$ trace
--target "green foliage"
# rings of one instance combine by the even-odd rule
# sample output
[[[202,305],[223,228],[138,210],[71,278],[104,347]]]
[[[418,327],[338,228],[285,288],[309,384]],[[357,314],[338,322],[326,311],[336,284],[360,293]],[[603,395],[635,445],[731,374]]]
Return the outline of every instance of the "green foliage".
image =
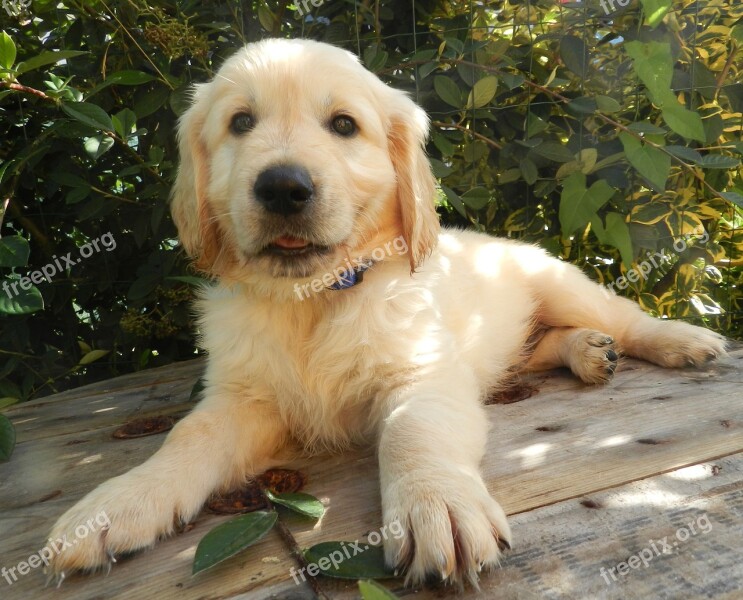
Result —
[[[193,574],[210,568],[260,541],[276,524],[280,516],[273,505],[277,504],[303,516],[318,519],[324,514],[324,506],[316,497],[303,493],[290,493],[276,494],[267,489],[261,490],[270,505],[270,510],[259,510],[240,515],[225,522],[212,529],[202,538],[197,547],[192,568]]]
[[[607,14],[598,3],[421,1],[360,3],[328,2],[300,10],[288,1],[101,0],[34,0],[25,13],[0,13],[0,204],[0,283],[16,284],[17,294],[0,289],[0,396],[23,400],[84,383],[193,356],[196,351],[189,308],[194,286],[168,214],[167,199],[176,169],[175,123],[188,101],[190,82],[207,80],[237,46],[269,35],[312,37],[357,51],[366,66],[394,86],[408,90],[432,117],[431,160],[442,185],[439,209],[444,222],[534,242],[575,263],[601,283],[612,283],[650,252],[668,251],[673,260],[623,290],[655,314],[701,320],[732,336],[742,336],[740,287],[743,282],[743,183],[741,179],[743,84],[740,80],[743,4],[720,0],[650,0]],[[116,248],[97,251],[45,278],[42,269],[65,256],[80,258],[81,249],[110,232]],[[682,253],[673,252],[673,241],[691,235]]]
[[[384,550],[382,546],[372,546],[364,542],[356,543],[330,541],[317,544],[305,550],[304,555],[307,562],[317,564],[321,574],[329,577],[343,579],[388,579],[396,576],[394,571],[386,566],[384,558]]]
[[[194,574],[212,567],[243,550],[263,538],[274,526],[278,517],[276,511],[257,511],[235,517],[219,525],[206,534],[199,543],[197,547],[191,572]]]
[[[359,581],[358,584],[362,600],[396,600],[398,597],[391,592],[374,581],[369,580],[367,581]]]

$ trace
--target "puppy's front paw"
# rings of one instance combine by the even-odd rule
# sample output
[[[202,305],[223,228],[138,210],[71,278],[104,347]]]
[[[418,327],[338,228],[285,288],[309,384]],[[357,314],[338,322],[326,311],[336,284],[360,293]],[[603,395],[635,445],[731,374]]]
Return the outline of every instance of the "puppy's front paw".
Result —
[[[606,384],[613,378],[619,356],[614,345],[614,339],[607,334],[587,329],[579,329],[572,335],[567,349],[569,366],[572,372],[584,382],[590,384]]]
[[[510,547],[511,534],[504,511],[488,492],[479,474],[468,474],[452,470],[433,473],[415,473],[401,477],[389,485],[382,493],[384,519],[385,525],[404,531],[403,535],[385,541],[385,558],[388,565],[398,571],[407,571],[406,584],[420,585],[429,577],[460,584],[466,579],[477,587],[478,573],[484,568],[489,568],[498,564],[501,551]]]
[[[173,499],[175,490],[168,491],[157,481],[130,472],[105,482],[81,500],[60,517],[49,536],[47,547],[51,548],[49,564],[51,574],[63,578],[65,573],[78,570],[94,570],[110,566],[115,560],[115,556],[153,545],[160,536],[171,533],[174,527],[174,520],[178,512]]]

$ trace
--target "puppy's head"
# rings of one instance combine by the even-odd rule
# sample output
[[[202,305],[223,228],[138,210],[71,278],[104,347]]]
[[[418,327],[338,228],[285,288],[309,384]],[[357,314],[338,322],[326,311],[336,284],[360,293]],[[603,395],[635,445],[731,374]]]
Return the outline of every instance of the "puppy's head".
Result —
[[[311,41],[274,39],[248,45],[225,63],[212,82],[196,86],[193,103],[180,120],[178,133],[181,161],[172,196],[172,212],[183,245],[201,270],[236,280],[248,277],[303,278],[330,271],[348,256],[360,256],[402,235],[406,243],[412,270],[436,244],[439,224],[434,208],[435,184],[423,147],[429,123],[424,112],[403,93],[389,87],[363,68],[352,54],[331,46]]]

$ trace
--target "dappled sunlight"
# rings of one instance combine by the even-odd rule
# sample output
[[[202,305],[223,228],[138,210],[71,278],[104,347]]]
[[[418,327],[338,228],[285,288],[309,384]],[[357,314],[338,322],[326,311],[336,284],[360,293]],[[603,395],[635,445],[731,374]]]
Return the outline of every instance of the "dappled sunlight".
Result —
[[[688,493],[681,492],[679,493],[671,491],[662,487],[662,481],[647,480],[642,482],[642,486],[639,490],[634,487],[626,489],[618,489],[614,496],[614,500],[623,508],[627,508],[637,506],[651,506],[668,510],[673,510],[684,504],[688,501]],[[706,502],[697,506],[699,507],[706,506]]]
[[[703,464],[699,464],[683,468],[666,474],[661,477],[665,477],[685,481],[694,481],[706,479],[714,475],[709,465]]]
[[[427,365],[434,364],[440,360],[441,343],[440,342],[440,335],[437,328],[431,326],[427,331],[423,333],[417,341],[413,343],[413,357],[416,363],[420,365]]]
[[[473,259],[474,268],[477,273],[493,278],[498,277],[501,273],[501,266],[503,259],[504,251],[502,246],[497,244],[486,244],[476,249]]]
[[[464,248],[462,242],[456,237],[450,233],[443,231],[439,238],[439,246],[446,251],[441,254],[457,254],[462,252]]]
[[[618,435],[611,436],[595,444],[599,447],[611,447],[625,444],[629,443],[633,438],[629,435],[624,434]]]
[[[521,458],[521,468],[528,469],[538,466],[546,461],[547,454],[553,445],[546,443],[537,443],[522,449],[517,450],[512,452],[507,455],[508,458]]]
[[[197,544],[194,544],[183,550],[179,552],[174,556],[177,561],[185,561],[192,562],[196,552]]]
[[[76,466],[80,466],[89,464],[100,461],[102,458],[102,454],[95,454],[84,458],[75,464]]]

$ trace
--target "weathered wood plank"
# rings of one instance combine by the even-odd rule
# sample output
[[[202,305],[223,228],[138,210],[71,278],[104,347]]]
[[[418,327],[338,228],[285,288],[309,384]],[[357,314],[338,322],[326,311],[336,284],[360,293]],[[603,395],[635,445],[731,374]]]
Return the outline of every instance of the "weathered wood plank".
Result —
[[[468,592],[463,597],[469,599],[536,599],[644,600],[649,598],[673,600],[707,598],[739,600],[743,589],[743,564],[741,560],[741,533],[743,521],[743,453],[679,470],[578,499],[565,501],[514,516],[510,521],[517,544],[504,557],[500,568],[482,578],[480,592]],[[443,587],[415,591],[405,590],[397,583],[388,580],[385,585],[402,597],[428,600],[449,596],[451,592]],[[354,586],[340,582],[324,584],[333,600],[357,598]],[[629,560],[633,563],[618,570],[616,566]]]
[[[492,405],[487,408],[493,427],[484,469],[489,486],[509,513],[537,514],[540,508],[716,457],[743,451],[743,404],[740,400],[743,351],[737,350],[730,359],[706,371],[668,372],[629,360],[608,388],[586,388],[564,373],[528,379],[540,391],[525,401],[507,405]],[[193,361],[67,392],[5,411],[19,429],[19,444],[11,461],[0,466],[0,566],[12,566],[43,546],[49,527],[68,506],[101,482],[142,462],[161,444],[163,436],[113,441],[110,433],[127,419],[158,414],[181,414],[189,408],[188,396],[203,364]],[[274,535],[211,572],[190,578],[190,561],[197,542],[220,518],[202,513],[193,529],[117,565],[108,577],[73,577],[57,595],[42,588],[43,577],[35,571],[7,588],[0,578],[0,598],[137,598],[142,597],[217,598],[312,597],[308,587],[296,588],[288,573],[292,563],[289,552]],[[297,520],[289,525],[302,546],[330,539],[355,540],[380,526],[378,475],[372,450],[308,460],[304,469],[311,479],[307,491],[324,499],[329,510],[317,525]],[[333,593],[346,588],[330,583]],[[470,590],[462,598],[475,597]]]

